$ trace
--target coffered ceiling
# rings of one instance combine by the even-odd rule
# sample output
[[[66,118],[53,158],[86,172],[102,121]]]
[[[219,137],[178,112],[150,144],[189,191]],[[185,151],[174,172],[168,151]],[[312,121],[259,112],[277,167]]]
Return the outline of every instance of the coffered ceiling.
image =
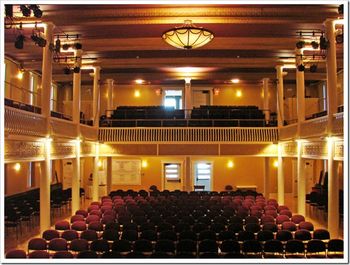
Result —
[[[190,73],[194,84],[219,84],[226,83],[233,78],[238,78],[247,83],[259,83],[263,77],[275,78],[275,66],[284,62],[294,62],[295,45],[299,38],[299,31],[304,31],[311,35],[312,31],[319,33],[325,30],[323,23],[326,18],[339,18],[338,4],[326,5],[312,4],[304,5],[171,5],[65,5],[40,5],[44,16],[36,21],[53,22],[55,34],[79,34],[83,49],[83,63],[101,65],[101,79],[112,78],[121,84],[131,84],[136,78],[141,78],[152,84],[182,84],[185,73],[180,70],[186,67],[195,67],[196,72]],[[194,50],[180,50],[168,45],[161,38],[163,32],[173,27],[182,25],[185,19],[191,19],[195,25],[211,30],[215,37],[209,44]],[[23,31],[27,38],[23,49],[19,50],[14,47],[14,41],[19,32],[13,29],[5,29],[5,54],[24,65],[25,69],[41,71],[42,50],[30,40],[31,28]],[[53,79],[58,82],[68,82],[72,80],[72,75],[63,75],[64,63],[54,63]],[[314,73],[304,72],[307,80],[325,79],[325,65],[321,57],[317,57],[318,71]],[[343,57],[343,44],[337,44],[338,67],[342,69]],[[15,21],[33,20],[33,18],[23,19],[18,6],[14,6]],[[82,78],[85,83],[91,82],[91,78],[85,71]],[[292,83],[296,76],[291,74],[285,78]],[[305,54],[320,53],[310,51]]]

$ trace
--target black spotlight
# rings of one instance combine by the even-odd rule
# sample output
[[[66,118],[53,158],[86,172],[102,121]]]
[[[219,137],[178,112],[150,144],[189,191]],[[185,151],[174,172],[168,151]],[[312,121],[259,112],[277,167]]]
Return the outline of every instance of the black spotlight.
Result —
[[[65,75],[69,75],[71,73],[71,69],[69,67],[65,67],[63,70],[63,71]]]
[[[38,46],[43,48],[44,47],[46,46],[47,42],[44,38],[40,37],[39,36],[37,44]]]
[[[33,33],[31,36],[31,39],[36,43],[37,43],[39,38],[38,35]]]
[[[75,43],[75,45],[74,43],[75,49],[80,50],[78,49],[82,49],[82,44],[80,43]]]
[[[75,73],[79,73],[80,71],[80,67],[77,67],[77,66],[73,68],[73,72]]]
[[[319,47],[319,43],[315,41],[313,41],[312,40],[311,45],[313,49],[318,49]]]
[[[299,41],[296,43],[296,47],[299,49],[303,48],[305,46],[305,42],[303,41]]]
[[[319,44],[321,49],[326,50],[328,48],[329,44],[329,43],[323,35],[322,37],[321,35]]]
[[[68,50],[70,47],[70,45],[68,44],[63,44],[62,47],[63,50]]]
[[[14,44],[15,46],[15,48],[19,49],[23,49],[24,45],[25,36],[21,34],[22,35],[17,36],[17,37]]]
[[[341,16],[343,13],[344,9],[344,5],[342,4],[338,6],[338,12]]]
[[[339,33],[341,34],[337,34],[335,40],[336,38],[336,43],[338,44],[342,44],[343,42],[343,33]]]
[[[305,66],[303,64],[300,64],[300,66],[299,64],[297,68],[299,72],[300,70],[301,72],[305,70]]]
[[[13,5],[5,5],[5,16],[8,17],[12,18],[13,16]]]
[[[31,10],[25,5],[20,5],[20,9],[23,15],[23,16],[28,17],[31,15]]]
[[[61,52],[60,51],[61,46],[61,42],[60,39],[57,38],[55,44],[54,48],[57,53]]]
[[[43,13],[42,10],[41,11],[38,5],[30,5],[29,7],[32,11],[33,9],[34,16],[37,18],[41,18]]]
[[[312,64],[310,67],[310,72],[313,73],[317,72],[317,65],[316,64]]]

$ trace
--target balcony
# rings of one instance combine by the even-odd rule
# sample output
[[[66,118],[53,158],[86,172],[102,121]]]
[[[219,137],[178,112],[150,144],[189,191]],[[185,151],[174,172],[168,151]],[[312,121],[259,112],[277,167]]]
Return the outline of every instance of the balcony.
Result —
[[[201,142],[207,143],[212,142],[220,143],[218,142],[273,142],[278,141],[278,128],[237,128],[239,127],[231,128],[190,128],[186,127],[182,128],[163,128],[99,128],[99,140],[105,142],[119,142],[123,143],[146,142]]]

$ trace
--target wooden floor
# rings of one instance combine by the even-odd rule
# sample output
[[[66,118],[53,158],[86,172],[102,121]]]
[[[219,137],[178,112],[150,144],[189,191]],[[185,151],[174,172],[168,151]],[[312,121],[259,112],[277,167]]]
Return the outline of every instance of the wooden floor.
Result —
[[[29,240],[34,237],[41,237],[39,228],[38,223],[39,223],[37,219],[33,226],[22,224],[22,234],[18,234],[18,239],[14,230],[9,229],[5,231],[5,253],[9,250],[17,248],[20,249],[27,250],[27,245]],[[317,211],[311,210],[307,204],[306,209],[306,221],[311,221],[314,225],[315,229],[323,228],[327,228],[327,215],[322,211]],[[71,215],[71,209],[67,209],[64,211],[62,211],[60,215],[56,212],[51,221],[52,229],[56,221],[65,219],[69,220]],[[293,214],[298,212],[296,212],[297,206],[297,202],[296,198],[293,198],[292,194],[285,194],[285,204],[290,208]],[[90,204],[91,200],[87,199],[82,200],[81,207],[82,209],[86,209]],[[343,238],[343,224],[341,220],[340,238]],[[270,198],[276,198],[276,194],[270,194]]]

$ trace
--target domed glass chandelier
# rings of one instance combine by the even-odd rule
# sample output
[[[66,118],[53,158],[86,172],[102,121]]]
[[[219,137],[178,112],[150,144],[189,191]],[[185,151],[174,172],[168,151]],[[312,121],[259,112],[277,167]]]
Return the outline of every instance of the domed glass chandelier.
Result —
[[[191,20],[185,20],[184,24],[180,27],[176,27],[165,32],[162,36],[163,40],[169,44],[177,48],[184,49],[188,50],[198,48],[203,46],[210,42],[214,37],[213,33],[210,31],[201,27],[198,27],[193,24]]]

